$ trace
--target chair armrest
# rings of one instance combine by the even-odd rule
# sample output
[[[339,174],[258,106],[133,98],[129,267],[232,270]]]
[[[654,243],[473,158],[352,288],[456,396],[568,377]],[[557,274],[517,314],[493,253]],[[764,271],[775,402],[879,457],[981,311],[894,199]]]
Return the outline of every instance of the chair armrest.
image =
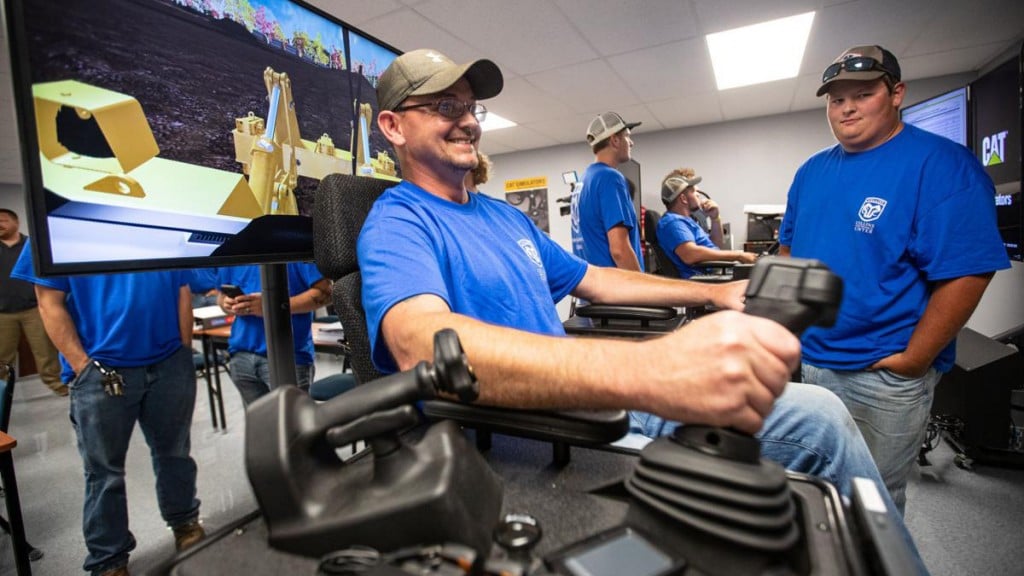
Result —
[[[548,411],[520,410],[468,404],[444,400],[423,401],[421,405],[423,414],[431,420],[450,419],[465,427],[552,442],[562,442],[574,445],[597,445],[611,443],[623,437],[629,431],[629,420],[627,411]]]
[[[737,263],[733,261],[728,261],[711,260],[707,261],[701,262],[697,265],[702,267],[719,269],[725,271],[733,268]]]
[[[589,304],[576,308],[576,315],[587,318],[597,319],[604,318],[622,320],[636,320],[640,321],[661,320],[669,320],[675,318],[678,314],[675,308],[667,307],[657,307]]]

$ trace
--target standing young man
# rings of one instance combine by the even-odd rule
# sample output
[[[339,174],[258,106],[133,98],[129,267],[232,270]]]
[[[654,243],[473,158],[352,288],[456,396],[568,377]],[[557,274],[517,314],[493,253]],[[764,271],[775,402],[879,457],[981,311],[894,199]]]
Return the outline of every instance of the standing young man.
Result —
[[[955,362],[955,337],[973,312],[995,271],[1010,266],[996,226],[993,184],[976,158],[965,147],[901,122],[899,112],[906,91],[898,61],[892,53],[879,46],[858,46],[845,51],[825,70],[817,96],[826,95],[827,118],[838,143],[812,156],[798,171],[790,189],[780,233],[781,254],[820,259],[845,280],[844,299],[834,328],[810,328],[803,336],[802,381],[826,387],[842,398],[860,427],[897,506],[904,510],[906,481],[922,443],[937,381]]]
[[[608,112],[598,115],[589,125],[586,138],[595,156],[595,161],[585,170],[582,184],[571,195],[571,210],[573,251],[593,265],[619,268],[642,272],[644,268],[639,222],[626,178],[615,167],[630,160],[633,143],[630,131],[642,123],[627,123],[616,112]]]

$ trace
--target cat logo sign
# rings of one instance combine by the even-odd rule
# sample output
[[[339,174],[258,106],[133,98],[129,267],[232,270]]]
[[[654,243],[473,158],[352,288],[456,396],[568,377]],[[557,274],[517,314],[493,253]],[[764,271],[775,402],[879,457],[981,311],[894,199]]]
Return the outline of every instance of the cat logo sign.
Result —
[[[1002,131],[992,135],[982,138],[982,164],[985,166],[992,166],[1004,163],[1005,151],[1005,141],[1008,131]]]

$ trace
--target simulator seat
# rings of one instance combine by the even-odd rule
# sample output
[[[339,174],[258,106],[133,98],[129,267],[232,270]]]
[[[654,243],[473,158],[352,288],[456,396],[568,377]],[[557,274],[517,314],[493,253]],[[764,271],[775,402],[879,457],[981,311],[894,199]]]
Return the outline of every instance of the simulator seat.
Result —
[[[356,250],[358,235],[374,202],[392,183],[384,180],[346,175],[334,174],[323,179],[316,192],[313,220],[315,262],[324,276],[334,279],[333,296],[334,307],[346,331],[346,337],[350,346],[353,372],[361,386],[382,377],[372,364],[370,347],[361,295],[361,277]],[[478,448],[485,450],[490,446],[490,433],[495,432],[553,442],[555,465],[564,465],[569,461],[569,445],[604,445],[619,439],[629,431],[628,414],[623,410],[602,412],[574,411],[555,412],[516,410],[466,404],[447,400],[429,400],[421,404],[423,414],[430,419],[450,419],[475,430]]]

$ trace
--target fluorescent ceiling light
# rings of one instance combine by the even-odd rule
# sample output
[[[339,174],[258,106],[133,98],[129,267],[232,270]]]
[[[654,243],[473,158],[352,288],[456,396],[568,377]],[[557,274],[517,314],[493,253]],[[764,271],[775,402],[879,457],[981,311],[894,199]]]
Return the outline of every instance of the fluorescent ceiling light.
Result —
[[[815,12],[806,13],[707,35],[706,39],[711,56],[717,84],[720,90],[797,77]]]
[[[516,126],[516,123],[488,110],[485,121],[481,125],[482,131],[486,132],[489,131]]]

